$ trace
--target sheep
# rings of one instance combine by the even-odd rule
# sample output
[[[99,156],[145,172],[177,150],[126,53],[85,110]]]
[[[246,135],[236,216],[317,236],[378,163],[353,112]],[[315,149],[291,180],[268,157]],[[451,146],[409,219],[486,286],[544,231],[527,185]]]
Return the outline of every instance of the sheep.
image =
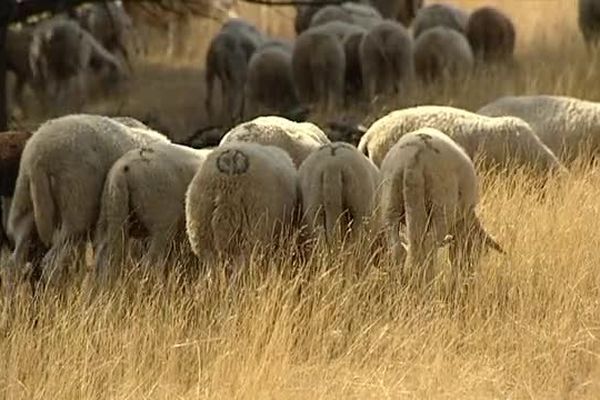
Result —
[[[432,4],[422,8],[418,11],[412,25],[413,36],[416,39],[428,30],[437,27],[443,27],[454,30],[462,34],[465,34],[468,17],[468,13],[461,9],[455,6],[447,4]]]
[[[244,123],[237,126],[225,134],[220,143],[219,146],[232,142],[251,142],[279,147],[288,153],[292,159],[297,168],[310,153],[319,148],[321,145],[331,143],[324,132],[314,124],[308,122],[298,123],[276,116],[263,116]]]
[[[477,9],[470,15],[466,29],[466,35],[476,58],[485,62],[489,62],[508,61],[512,59],[515,47],[516,33],[514,25],[511,19],[499,10],[493,7],[485,6]]]
[[[39,96],[42,92],[39,80],[34,80],[33,72],[29,62],[29,50],[33,35],[34,28],[30,26],[23,26],[19,29],[10,27],[6,34],[6,69],[15,75],[15,83],[13,91],[14,100],[17,106],[24,111],[23,92],[25,85],[29,85],[34,92]]]
[[[379,169],[353,146],[342,142],[335,142],[322,146],[307,157],[300,166],[298,173],[305,222],[311,234],[317,236],[322,229],[330,245],[335,237],[340,238],[340,230],[350,229],[354,237],[372,215],[379,183]]]
[[[247,80],[245,86],[245,109],[244,114],[246,118],[253,118],[257,116],[270,114],[283,115],[299,107],[299,102],[292,76],[292,48],[291,44],[279,41],[270,41],[261,46],[252,56],[248,64]]]
[[[389,92],[400,93],[407,89],[414,76],[413,42],[408,32],[401,24],[390,21],[384,21],[373,28],[365,35],[360,46],[360,58],[363,78],[364,94],[367,99],[373,99],[376,94]]]
[[[200,259],[209,260],[218,257],[231,257],[244,256],[247,245],[268,244],[292,226],[298,197],[297,171],[289,155],[277,147],[250,143],[237,142],[219,146],[210,153],[190,183],[185,199],[186,230],[192,250]]]
[[[334,21],[339,21],[360,26],[366,29],[369,29],[383,20],[381,14],[373,7],[371,5],[348,2],[337,5],[329,5],[325,6],[316,12],[311,19],[310,27],[316,27]]]
[[[0,220],[1,224],[0,229],[0,250],[4,244],[12,246],[12,241],[7,234],[7,225],[10,208],[11,200],[14,194],[15,184],[18,174],[21,155],[26,143],[31,136],[31,132],[21,131],[0,132]]]
[[[370,0],[370,3],[377,9],[384,19],[390,19],[395,20],[401,23],[405,26],[408,26],[415,17],[420,9],[423,7],[423,0]]]
[[[474,62],[474,57],[470,46],[465,36],[454,30],[439,26],[434,28],[429,29],[417,38],[414,45],[414,61],[417,74],[422,81],[429,83],[437,79],[448,79],[463,75],[472,69]]]
[[[177,144],[157,142],[144,147],[134,149],[127,152],[114,163],[107,175],[102,195],[100,211],[94,238],[97,271],[100,276],[108,277],[110,265],[120,266],[131,232],[133,237],[150,239],[146,260],[149,265],[158,269],[176,245],[179,239],[185,236],[184,209],[185,193],[190,182],[211,150],[197,150]]]
[[[587,101],[567,96],[539,95],[535,96],[510,96],[502,97],[486,105],[476,112],[479,114],[491,117],[512,116],[525,120],[533,129],[544,144],[564,162],[571,162],[585,151],[589,151],[593,155],[600,153],[600,103]]]
[[[133,22],[120,2],[112,1],[107,2],[86,4],[80,7],[76,11],[76,18],[79,24],[85,29],[106,49],[111,53],[120,55],[131,67],[131,59],[129,46],[133,35]]]
[[[600,37],[600,1],[596,0],[578,0],[578,24],[585,42],[589,46],[594,46],[597,44]]]
[[[8,232],[15,242],[13,257],[16,267],[22,267],[27,261],[27,250],[33,237],[37,234],[42,243],[49,248],[42,263],[45,281],[49,278],[51,262],[59,274],[69,257],[67,250],[73,249],[76,257],[81,258],[83,248],[97,219],[103,182],[112,164],[124,153],[134,148],[156,142],[169,142],[166,137],[154,131],[128,127],[110,118],[95,115],[73,114],[49,120],[40,126],[26,143],[21,160],[8,222]]]
[[[296,7],[296,13],[294,21],[294,28],[297,35],[299,35],[310,27],[311,22],[312,18],[323,6],[317,1],[311,1],[315,4],[306,4],[300,5]]]
[[[292,71],[295,85],[301,103],[311,106],[318,104],[328,111],[333,111],[341,106],[344,98],[345,86],[345,68],[346,64],[345,53],[343,44],[345,39],[354,33],[364,31],[364,28],[338,21],[334,21],[312,28],[305,31],[297,38],[292,56]]]
[[[225,123],[232,126],[242,118],[244,85],[246,81],[248,62],[255,51],[265,40],[263,34],[253,25],[241,19],[230,20],[222,26],[221,30],[211,41],[206,57],[206,69],[205,73],[206,91],[205,105],[208,116],[213,116],[213,95],[214,85],[217,79],[220,83],[222,97],[221,114],[225,113],[228,117]]]
[[[361,64],[360,50],[361,44],[366,33],[366,31],[357,31],[346,36],[343,41],[343,45],[345,60],[344,96],[345,105],[348,107],[355,102],[360,99],[364,92],[364,84],[362,74],[363,69]]]
[[[433,265],[438,247],[450,241],[449,256],[456,273],[458,268],[473,264],[477,260],[479,251],[484,245],[504,254],[503,249],[484,229],[475,211],[478,201],[478,184],[473,162],[461,147],[445,134],[433,128],[422,128],[402,136],[390,150],[382,162],[381,171],[383,182],[381,192],[381,225],[385,226],[387,240],[396,260],[402,265],[406,262],[412,266],[423,267],[422,275],[427,283],[434,277]]]
[[[361,139],[358,148],[379,166],[390,149],[404,134],[425,127],[431,127],[442,131],[463,147],[471,158],[481,157],[481,169],[489,170],[496,166],[504,166],[508,164],[526,167],[530,170],[543,173],[563,170],[562,166],[554,154],[535,134],[526,122],[515,117],[492,118],[479,115],[465,110],[442,106],[420,106],[416,107],[395,111],[374,122]]]
[[[77,93],[81,98],[84,93],[84,73],[88,67],[97,66],[103,66],[108,67],[111,77],[117,80],[127,76],[119,61],[94,39],[92,35],[79,26],[76,22],[60,18],[55,18],[39,24],[34,31],[29,51],[29,60],[34,79],[38,79],[52,99],[59,104],[65,104],[68,86],[73,80],[77,85]],[[80,105],[84,99],[80,98]]]

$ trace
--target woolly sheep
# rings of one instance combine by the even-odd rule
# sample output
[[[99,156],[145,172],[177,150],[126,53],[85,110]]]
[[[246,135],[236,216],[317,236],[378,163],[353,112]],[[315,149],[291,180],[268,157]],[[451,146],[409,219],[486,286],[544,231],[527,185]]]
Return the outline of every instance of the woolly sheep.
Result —
[[[184,205],[185,193],[190,182],[211,150],[196,150],[185,146],[160,142],[128,151],[115,162],[108,173],[104,186],[94,242],[98,272],[106,277],[109,272],[109,264],[120,266],[131,233],[138,226],[137,238],[149,238],[149,245],[146,260],[151,267],[159,268],[178,241],[185,233],[185,214]]]
[[[571,97],[563,96],[539,95],[537,96],[510,96],[502,97],[481,108],[476,113],[490,117],[509,116],[517,117],[528,122],[544,144],[562,160],[571,162],[585,150],[596,154],[600,153],[600,103],[587,101]]]
[[[600,36],[600,1],[596,0],[578,0],[578,24],[584,39],[587,45],[596,45]]]
[[[474,61],[474,57],[470,46],[465,36],[457,31],[443,27],[436,27],[427,30],[416,39],[414,46],[414,58],[415,68],[418,75],[424,82],[431,82],[440,78],[454,78],[466,73],[473,68]]]
[[[345,65],[346,67],[345,53],[343,45],[345,38],[357,32],[365,31],[360,27],[338,21],[334,21],[307,30],[300,34],[296,41],[292,57],[292,70],[297,92],[301,102],[310,106],[318,105],[329,111],[333,111],[341,106],[344,98]]]
[[[314,14],[311,20],[310,27],[316,27],[334,21],[338,21],[360,26],[366,29],[369,29],[383,20],[381,14],[373,7],[371,5],[348,2],[337,5],[328,5],[323,7]]]
[[[50,248],[43,261],[45,274],[52,273],[48,268],[53,261],[59,274],[67,260],[69,248],[74,249],[76,257],[81,257],[84,243],[97,220],[103,183],[106,175],[113,163],[126,152],[136,147],[145,146],[155,142],[168,142],[167,138],[156,132],[145,129],[130,128],[109,118],[95,115],[75,114],[50,120],[41,125],[26,144],[22,156],[8,223],[8,232],[15,241],[14,259],[17,266],[23,266],[26,261],[27,249],[36,233],[44,245]]]
[[[246,80],[248,63],[250,58],[259,46],[264,42],[264,38],[254,25],[241,19],[232,19],[223,25],[220,31],[211,41],[206,57],[206,69],[205,73],[206,89],[205,107],[208,115],[213,115],[214,89],[215,82],[219,80],[222,94],[221,114],[225,113],[228,117],[227,124],[231,126],[241,119],[243,110],[243,93]]]
[[[56,18],[39,24],[34,30],[29,53],[29,60],[34,79],[39,80],[46,91],[50,99],[59,104],[64,104],[67,99],[67,92],[70,83],[75,82],[77,86],[77,94],[80,98],[79,103],[83,103],[83,96],[85,92],[84,72],[90,67],[106,67],[110,72],[110,77],[119,80],[126,75],[119,61],[111,54],[90,34],[73,21],[60,18]]]
[[[192,180],[187,190],[185,204],[187,236],[193,251],[198,257],[205,260],[220,256],[235,257],[244,254],[245,245],[268,244],[288,227],[292,223],[298,198],[297,187],[297,172],[291,159],[284,151],[276,147],[257,144],[236,142],[220,146],[210,153]]]
[[[15,184],[18,174],[21,156],[26,143],[31,136],[31,132],[12,131],[0,133],[0,220],[1,224],[0,229],[0,251],[5,243],[11,245],[12,240],[7,236],[8,218],[12,196],[14,195]]]
[[[476,58],[486,62],[506,61],[511,59],[514,52],[516,37],[516,33],[514,25],[510,18],[499,10],[493,7],[486,6],[476,9],[470,16],[467,24],[466,35]]]
[[[33,28],[29,26],[23,26],[19,29],[10,27],[7,31],[6,42],[6,54],[7,70],[13,73],[15,77],[15,83],[13,91],[14,99],[19,108],[24,109],[23,92],[25,85],[29,85],[35,92],[38,96],[43,92],[39,81],[34,80],[33,73],[29,61],[29,50],[33,35]]]
[[[298,123],[276,116],[263,116],[241,124],[229,131],[221,140],[220,146],[233,142],[252,142],[264,145],[269,145],[278,147],[287,152],[292,159],[297,168],[309,154],[320,147],[321,145],[331,143],[324,132],[314,124],[308,122]]]
[[[322,146],[307,157],[299,168],[299,178],[304,218],[310,232],[316,237],[322,229],[329,243],[335,238],[339,238],[340,229],[345,230],[351,228],[353,232],[358,230],[372,215],[379,183],[379,169],[352,145],[340,141]]]
[[[464,150],[445,134],[433,128],[424,128],[403,135],[390,150],[383,161],[381,171],[383,181],[381,196],[381,222],[386,228],[386,236],[395,257],[402,265],[406,261],[411,265],[424,267],[423,275],[428,283],[434,278],[433,264],[437,248],[450,238],[450,258],[456,272],[465,262],[471,263],[477,260],[479,248],[486,245],[502,253],[502,248],[487,234],[475,212],[475,208],[478,202],[478,183],[473,163]],[[406,246],[408,251],[408,260],[406,260]]]
[[[437,27],[443,27],[454,30],[460,33],[464,34],[467,25],[468,15],[465,11],[455,6],[448,4],[436,4],[432,4],[420,9],[417,13],[412,25],[412,30],[415,40],[428,30]]]
[[[113,54],[118,54],[129,64],[131,63],[130,50],[129,46],[132,42],[133,34],[133,22],[121,3],[116,1],[106,1],[108,2],[86,4],[80,7],[76,11],[76,18],[80,25],[85,29],[105,48]]]
[[[465,110],[442,106],[420,106],[392,112],[373,123],[361,140],[358,149],[368,156],[379,166],[390,149],[405,134],[427,126],[442,131],[463,147],[470,158],[482,157],[481,167],[485,169],[508,164],[529,167],[542,173],[563,168],[552,151],[542,143],[527,123],[520,119],[512,117],[496,118],[485,117]]]
[[[400,21],[404,26],[408,26],[415,17],[420,9],[423,7],[423,0],[370,0],[370,2],[380,13],[384,19],[390,19]]]
[[[414,77],[413,43],[408,31],[401,24],[390,21],[384,21],[373,28],[365,35],[360,46],[360,56],[363,78],[364,92],[366,99],[373,99],[377,93],[400,93],[405,90]]]
[[[292,48],[290,44],[278,41],[271,41],[260,47],[252,56],[248,64],[248,74],[245,87],[245,118],[253,118],[260,115],[268,115],[272,114],[283,115],[299,107],[299,103],[292,76]]]

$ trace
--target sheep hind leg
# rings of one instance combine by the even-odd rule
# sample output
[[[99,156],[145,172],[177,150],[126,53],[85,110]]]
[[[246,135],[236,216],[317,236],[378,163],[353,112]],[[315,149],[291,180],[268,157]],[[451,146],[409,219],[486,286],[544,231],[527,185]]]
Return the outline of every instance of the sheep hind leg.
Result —
[[[58,286],[65,283],[67,277],[72,269],[79,270],[84,263],[85,257],[85,239],[67,235],[64,231],[60,231],[58,236],[53,244],[42,260],[41,265],[41,281],[46,286]]]
[[[169,264],[171,260],[170,253],[172,253],[172,249],[173,235],[169,229],[164,229],[159,232],[153,234],[150,243],[146,257],[144,257],[144,264],[148,266],[148,269],[156,271],[158,276],[166,277],[169,271]]]

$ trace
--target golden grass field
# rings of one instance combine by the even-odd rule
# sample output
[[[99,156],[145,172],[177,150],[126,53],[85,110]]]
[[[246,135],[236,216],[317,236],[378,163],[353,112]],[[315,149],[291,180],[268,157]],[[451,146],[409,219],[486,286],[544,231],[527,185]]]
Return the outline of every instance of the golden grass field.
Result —
[[[0,399],[460,399],[600,399],[600,241],[600,169],[596,166],[574,166],[569,177],[548,182],[541,197],[538,183],[528,176],[484,177],[479,213],[485,226],[507,250],[508,255],[487,254],[468,285],[460,292],[447,292],[442,278],[429,290],[406,287],[392,262],[373,266],[366,251],[358,245],[334,255],[318,252],[301,264],[285,248],[273,258],[255,258],[235,282],[222,277],[218,265],[210,277],[171,276],[167,283],[134,271],[111,288],[95,293],[86,281],[73,283],[59,292],[47,291],[34,303],[24,291],[2,306],[0,333]],[[526,37],[520,39],[519,68],[515,71],[482,71],[457,84],[421,92],[414,98],[398,100],[397,104],[418,103],[453,104],[473,110],[502,94],[557,93],[600,101],[599,58],[586,52],[575,29],[575,0],[495,1],[509,11]],[[149,96],[152,89],[165,88],[166,82],[153,82],[129,96],[152,107],[163,102]],[[199,117],[179,99],[164,112],[172,119]],[[175,74],[172,84],[181,89],[194,72]],[[548,18],[548,27],[541,28],[542,18]],[[472,8],[480,2],[462,2]],[[447,272],[445,260],[438,267]]]

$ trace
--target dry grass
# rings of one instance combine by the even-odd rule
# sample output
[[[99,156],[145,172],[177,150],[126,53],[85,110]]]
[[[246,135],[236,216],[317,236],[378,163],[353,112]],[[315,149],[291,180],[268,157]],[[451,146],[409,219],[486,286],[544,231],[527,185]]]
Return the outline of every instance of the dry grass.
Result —
[[[0,399],[178,399],[207,398],[296,399],[385,398],[442,399],[596,399],[600,397],[600,273],[600,243],[596,223],[600,217],[600,173],[598,167],[575,167],[567,179],[550,182],[542,197],[533,179],[517,174],[508,178],[485,177],[480,213],[487,228],[508,249],[508,256],[489,254],[463,292],[447,292],[442,280],[429,290],[409,288],[399,280],[397,268],[390,263],[374,266],[365,252],[354,248],[335,256],[318,253],[302,264],[292,260],[286,250],[274,258],[256,258],[234,283],[222,277],[218,265],[212,277],[175,276],[165,282],[134,273],[118,282],[116,287],[93,293],[89,283],[75,283],[59,293],[47,292],[34,302],[22,292],[10,304],[0,303],[3,318],[0,330]],[[501,2],[513,11],[543,3],[556,20],[570,14],[570,23],[556,32],[552,42],[532,35],[529,46],[522,47],[518,72],[504,70],[481,72],[455,85],[420,91],[416,97],[387,104],[431,103],[452,104],[473,109],[504,93],[562,93],[600,101],[597,57],[585,54],[573,29],[573,2],[526,2]],[[153,82],[132,96],[140,110],[166,104],[172,119],[194,117],[193,106],[168,101],[167,82]],[[532,21],[540,12],[532,12],[517,21]]]

